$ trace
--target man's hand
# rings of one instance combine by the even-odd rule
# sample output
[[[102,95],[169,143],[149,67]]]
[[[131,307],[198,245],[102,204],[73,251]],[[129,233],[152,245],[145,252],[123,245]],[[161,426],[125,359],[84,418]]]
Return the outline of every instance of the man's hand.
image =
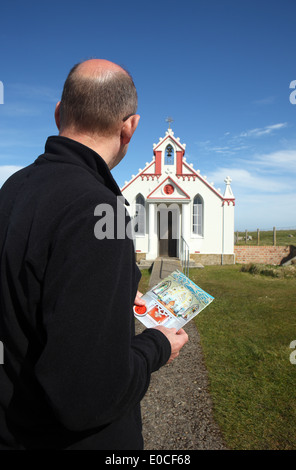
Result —
[[[143,294],[141,292],[137,291],[136,297],[134,301],[134,304],[137,305],[144,305],[146,304],[145,300],[141,299],[141,298]]]
[[[171,355],[169,359],[168,363],[170,363],[178,356],[181,349],[187,342],[188,340],[188,336],[186,332],[182,329],[181,329],[177,331],[176,328],[167,328],[163,326],[154,327],[159,330],[166,336],[169,341],[171,345]]]
[[[188,336],[186,332],[182,329],[177,331],[176,328],[167,328],[163,326],[154,327],[159,330],[166,336],[169,341],[171,345],[171,355],[169,359],[168,363],[170,363],[178,356],[181,349],[188,341]],[[136,297],[133,304],[141,306],[146,304],[145,300],[141,298],[143,294],[138,291]]]

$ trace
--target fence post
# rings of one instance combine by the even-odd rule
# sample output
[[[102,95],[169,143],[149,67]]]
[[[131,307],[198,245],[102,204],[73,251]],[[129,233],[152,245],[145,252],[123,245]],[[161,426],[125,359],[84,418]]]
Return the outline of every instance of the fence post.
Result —
[[[247,245],[247,240],[248,236],[248,234],[247,236],[248,232],[249,231],[245,230],[245,241]]]
[[[275,247],[276,243],[276,227],[273,227],[273,244]]]
[[[257,244],[259,247],[260,241],[260,229],[257,229]]]

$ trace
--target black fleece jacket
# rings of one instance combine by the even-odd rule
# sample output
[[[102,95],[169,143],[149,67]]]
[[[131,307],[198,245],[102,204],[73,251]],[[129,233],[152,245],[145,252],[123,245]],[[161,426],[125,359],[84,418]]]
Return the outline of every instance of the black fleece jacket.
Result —
[[[148,387],[151,373],[166,363],[170,355],[170,343],[159,330],[149,329],[135,337],[132,308],[140,276],[134,257],[133,242],[128,236],[121,235],[114,239],[98,239],[95,235],[95,225],[99,219],[95,214],[97,204],[109,204],[114,210],[114,226],[116,234],[118,196],[123,199],[119,189],[103,159],[91,149],[73,140],[59,136],[48,137],[44,153],[31,165],[13,175],[3,186],[0,192],[0,339],[4,346],[4,364],[0,366],[0,449],[102,449],[106,450],[143,449],[143,443],[141,430],[140,403]]]

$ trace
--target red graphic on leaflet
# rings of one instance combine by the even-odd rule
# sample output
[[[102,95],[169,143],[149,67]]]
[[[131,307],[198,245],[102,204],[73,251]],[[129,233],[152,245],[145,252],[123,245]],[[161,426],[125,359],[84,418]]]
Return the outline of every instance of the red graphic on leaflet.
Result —
[[[136,306],[135,305],[134,310],[137,315],[142,315],[146,314],[147,309],[145,305],[141,306]]]
[[[166,318],[167,320],[167,315],[163,309],[159,306],[157,304],[155,307],[151,309],[148,313],[158,324],[162,323]]]

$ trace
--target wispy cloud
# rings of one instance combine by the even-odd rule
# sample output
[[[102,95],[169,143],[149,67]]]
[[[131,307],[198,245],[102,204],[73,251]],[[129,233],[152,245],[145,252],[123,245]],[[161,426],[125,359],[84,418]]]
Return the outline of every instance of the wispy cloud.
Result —
[[[202,152],[210,153],[214,153],[224,155],[230,155],[228,156],[234,155],[239,151],[244,150],[249,148],[249,146],[242,143],[237,140],[233,141],[235,140],[233,138],[229,138],[229,140],[226,145],[216,145],[209,140],[207,141],[202,141],[196,142],[196,145],[200,148]],[[230,135],[230,131],[224,135],[228,136]]]
[[[211,151],[218,153],[223,153],[221,154],[229,153],[233,153],[229,146],[220,147],[216,146],[216,147],[214,146],[212,147],[208,147],[208,150]]]
[[[236,230],[256,230],[256,228],[260,228],[262,230],[271,230],[274,225],[278,229],[291,227],[295,227],[295,217],[294,217],[296,202],[296,192],[291,192],[288,198],[286,194],[266,194],[250,193],[247,198],[246,196],[240,197],[239,194],[236,201],[235,222]]]
[[[252,163],[254,165],[259,167],[263,167],[268,170],[275,170],[280,173],[286,173],[290,175],[295,174],[296,176],[296,149],[290,150],[284,149],[286,150],[281,150],[270,153],[260,155],[256,155]]]
[[[43,115],[44,111],[44,107],[53,106],[59,99],[57,90],[44,86],[15,83],[10,84],[8,83],[5,90],[6,91],[5,102],[4,106],[1,107],[1,115],[7,117],[22,117],[26,116],[30,117]]]
[[[28,117],[37,116],[42,114],[42,110],[41,108],[31,104],[14,102],[15,103],[9,103],[5,104],[1,110],[1,115],[5,117],[22,117],[26,116]]]
[[[40,147],[43,143],[39,136],[40,135],[36,136],[24,130],[21,132],[19,129],[8,128],[4,129],[0,129],[0,158],[3,159],[3,150],[10,151],[10,149],[17,147],[26,148],[31,148]]]
[[[25,99],[43,101],[55,103],[59,100],[59,94],[56,89],[50,87],[39,85],[31,85],[19,83],[7,84],[9,92],[15,97]]]
[[[253,230],[257,228],[268,229],[273,226],[282,227],[295,226],[295,215],[296,197],[295,184],[294,184],[296,173],[296,151],[284,151],[275,152],[268,154],[257,155],[254,160],[241,160],[233,159],[232,165],[221,167],[207,174],[209,181],[215,181],[217,186],[224,187],[222,182],[228,174],[232,180],[231,186],[236,199],[235,222],[236,229],[241,230],[246,229]]]
[[[232,185],[234,193],[245,193],[254,194],[254,192],[259,193],[276,193],[287,192],[288,189],[294,187],[290,184],[288,185],[286,181],[279,180],[275,177],[268,176],[264,174],[259,174],[255,171],[251,171],[245,168],[239,167],[221,167],[208,174],[208,180],[217,182],[219,185],[223,181],[228,174],[232,180]]]
[[[281,129],[287,126],[287,123],[280,123],[272,125],[266,126],[263,128],[257,128],[245,131],[240,134],[239,137],[260,137],[266,135],[272,134],[273,132]]]
[[[256,193],[277,193],[281,192],[286,194],[294,190],[295,185],[294,182],[296,175],[296,149],[284,149],[273,152],[253,155],[248,159],[242,158],[231,159],[228,163],[229,166],[218,168],[208,174],[208,178],[220,184],[228,174],[232,178],[234,187],[240,191],[245,189]]]
[[[231,159],[232,158],[238,157],[242,158],[242,155],[255,155],[259,148],[259,144],[265,145],[269,142],[265,139],[268,137],[272,137],[288,126],[288,122],[282,122],[269,125],[259,128],[255,128],[243,131],[239,133],[233,133],[229,131],[226,132],[215,141],[211,140],[201,141],[196,142],[196,144],[204,154],[215,154],[218,156],[224,156]],[[272,157],[275,161],[279,155],[275,155]],[[281,142],[284,147],[285,143],[282,138]],[[260,160],[264,160],[263,155]],[[285,145],[289,145],[287,141]],[[287,154],[285,158],[289,158]]]
[[[261,106],[273,104],[275,101],[275,97],[273,96],[269,96],[262,99],[252,101],[253,104]]]

